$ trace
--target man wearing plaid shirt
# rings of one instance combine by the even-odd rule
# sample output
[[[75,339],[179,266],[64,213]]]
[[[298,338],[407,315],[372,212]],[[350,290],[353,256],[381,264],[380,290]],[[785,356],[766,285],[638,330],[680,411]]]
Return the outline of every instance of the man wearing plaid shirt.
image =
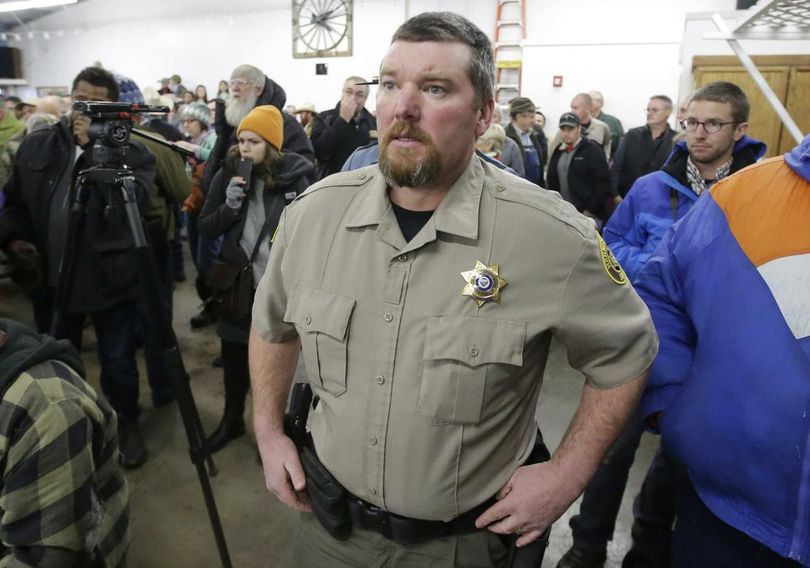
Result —
[[[129,539],[128,489],[118,464],[117,418],[108,404],[84,381],[81,361],[69,342],[38,335],[23,325],[7,319],[0,319],[0,504],[0,566],[60,567],[64,566],[109,567],[123,566]]]

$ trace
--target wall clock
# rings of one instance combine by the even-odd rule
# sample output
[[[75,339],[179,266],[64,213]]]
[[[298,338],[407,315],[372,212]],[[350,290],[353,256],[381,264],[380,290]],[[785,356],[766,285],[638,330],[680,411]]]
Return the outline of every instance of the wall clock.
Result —
[[[292,0],[292,24],[293,58],[302,58],[348,56],[352,56],[352,42],[353,4],[352,0]]]

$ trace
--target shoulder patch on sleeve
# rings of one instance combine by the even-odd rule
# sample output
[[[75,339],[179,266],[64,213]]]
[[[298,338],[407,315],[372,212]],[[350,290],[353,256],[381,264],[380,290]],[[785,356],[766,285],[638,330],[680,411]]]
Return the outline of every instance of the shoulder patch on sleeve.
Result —
[[[611,280],[618,285],[623,285],[627,284],[628,280],[626,275],[619,263],[602,237],[603,236],[597,234],[601,260],[606,272]]]

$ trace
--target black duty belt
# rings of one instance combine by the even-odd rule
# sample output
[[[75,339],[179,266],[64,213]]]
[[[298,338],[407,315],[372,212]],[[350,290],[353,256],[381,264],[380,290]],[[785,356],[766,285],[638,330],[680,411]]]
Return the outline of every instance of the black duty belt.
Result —
[[[495,499],[491,498],[480,505],[448,522],[414,519],[391,513],[364,501],[348,493],[348,510],[353,526],[360,527],[378,532],[385,537],[401,544],[410,545],[449,535],[469,534],[480,530],[475,527],[475,521],[481,514],[495,503]]]

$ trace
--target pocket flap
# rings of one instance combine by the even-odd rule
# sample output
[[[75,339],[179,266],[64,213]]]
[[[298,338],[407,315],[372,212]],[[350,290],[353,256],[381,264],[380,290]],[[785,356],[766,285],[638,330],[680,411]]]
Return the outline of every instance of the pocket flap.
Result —
[[[297,325],[300,331],[309,332],[320,332],[330,336],[339,341],[343,341],[346,336],[349,320],[356,301],[351,298],[302,286],[296,288],[291,292],[284,319]]]
[[[438,316],[428,320],[426,334],[424,356],[425,360],[450,359],[460,361],[473,366],[488,363],[502,363],[520,366],[523,362],[523,350],[526,332],[526,322],[454,316]]]

